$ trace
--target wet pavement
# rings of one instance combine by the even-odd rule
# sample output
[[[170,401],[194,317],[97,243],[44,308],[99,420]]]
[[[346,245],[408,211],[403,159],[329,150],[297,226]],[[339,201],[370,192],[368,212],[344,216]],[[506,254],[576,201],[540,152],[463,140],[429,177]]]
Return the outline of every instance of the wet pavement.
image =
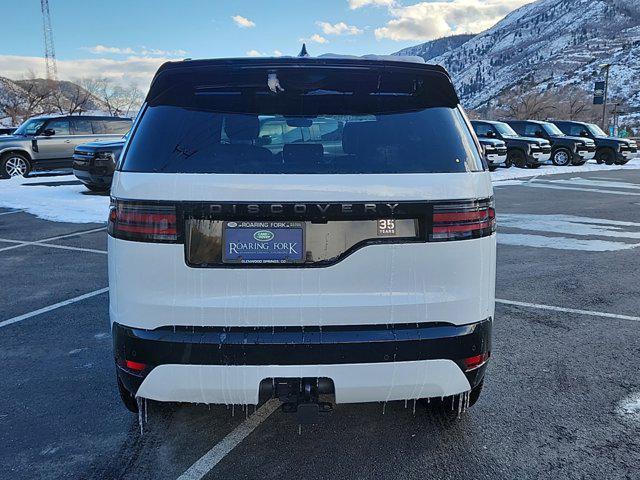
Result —
[[[640,461],[640,414],[619,412],[622,401],[640,390],[640,321],[580,314],[562,309],[577,309],[612,313],[637,318],[640,313],[639,251],[640,207],[640,172],[631,170],[569,174],[498,186],[495,195],[498,213],[509,226],[499,228],[497,299],[560,307],[559,311],[497,303],[494,331],[494,350],[480,401],[459,419],[403,402],[339,406],[318,425],[299,428],[292,417],[276,410],[242,441],[212,463],[203,478],[246,479],[262,478],[331,479],[388,478],[480,479],[637,478]],[[70,224],[44,221],[24,212],[0,215],[0,322],[26,315],[23,320],[0,327],[0,478],[23,479],[97,478],[116,479],[176,479],[214,447],[227,444],[229,437],[253,413],[221,406],[150,404],[146,431],[141,437],[137,418],[122,407],[116,388],[108,314],[108,292],[32,316],[28,313],[107,287],[105,232],[100,224]],[[27,243],[60,236],[37,245]]]

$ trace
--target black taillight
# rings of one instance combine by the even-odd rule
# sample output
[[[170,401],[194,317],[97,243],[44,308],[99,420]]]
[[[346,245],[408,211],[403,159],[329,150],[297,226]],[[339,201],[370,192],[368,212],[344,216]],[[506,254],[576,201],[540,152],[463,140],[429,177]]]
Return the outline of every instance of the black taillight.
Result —
[[[493,199],[453,202],[434,205],[431,232],[429,236],[429,241],[438,241],[461,240],[485,237],[495,232],[496,228],[495,212]]]
[[[108,232],[112,237],[134,241],[170,243],[175,243],[178,239],[176,208],[172,205],[162,205],[140,202],[131,202],[113,199],[111,204],[109,213]]]

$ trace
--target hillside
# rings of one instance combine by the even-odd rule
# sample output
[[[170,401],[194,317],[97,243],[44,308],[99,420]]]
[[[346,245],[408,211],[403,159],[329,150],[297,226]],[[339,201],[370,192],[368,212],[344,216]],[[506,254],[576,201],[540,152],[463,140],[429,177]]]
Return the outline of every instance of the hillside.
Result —
[[[445,66],[451,74],[465,106],[472,108],[481,107],[508,89],[515,87],[524,87],[529,90],[541,91],[573,85],[592,92],[593,83],[599,76],[600,64],[611,63],[610,84],[611,98],[635,109],[640,109],[640,0],[540,0],[514,11],[490,29],[475,36],[462,44],[428,60]],[[411,48],[419,50],[432,42]],[[431,47],[425,47],[428,56]]]
[[[459,47],[475,36],[472,34],[461,34],[441,38],[411,47],[405,48],[393,54],[394,55],[405,56],[419,56],[428,62],[433,59]]]

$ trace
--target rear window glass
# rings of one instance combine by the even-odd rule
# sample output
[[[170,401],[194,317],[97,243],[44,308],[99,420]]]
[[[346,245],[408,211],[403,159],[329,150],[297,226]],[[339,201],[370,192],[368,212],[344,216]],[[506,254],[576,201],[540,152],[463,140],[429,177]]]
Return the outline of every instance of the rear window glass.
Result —
[[[268,174],[420,173],[479,171],[483,169],[479,151],[461,112],[456,106],[438,104],[438,91],[431,92],[429,81],[415,74],[384,74],[359,71],[355,74],[325,69],[301,69],[306,71],[255,72],[231,79],[212,78],[209,84],[181,84],[163,91],[159,97],[151,99],[135,131],[122,165],[122,170],[136,172]]]

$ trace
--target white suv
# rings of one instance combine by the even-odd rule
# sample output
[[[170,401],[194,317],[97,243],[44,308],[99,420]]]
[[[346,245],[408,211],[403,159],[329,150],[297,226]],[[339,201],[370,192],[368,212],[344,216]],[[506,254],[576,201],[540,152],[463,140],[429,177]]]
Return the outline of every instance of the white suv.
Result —
[[[477,142],[446,71],[441,67],[409,62],[338,58],[282,58],[184,61],[165,64],[158,70],[114,176],[109,224],[110,309],[119,387],[126,406],[136,411],[136,397],[164,401],[252,405],[274,396],[282,400],[286,411],[298,411],[301,421],[312,420],[331,407],[317,398],[326,393],[338,403],[437,398],[450,406],[462,408],[478,399],[491,347],[496,255],[495,220],[491,182]]]

